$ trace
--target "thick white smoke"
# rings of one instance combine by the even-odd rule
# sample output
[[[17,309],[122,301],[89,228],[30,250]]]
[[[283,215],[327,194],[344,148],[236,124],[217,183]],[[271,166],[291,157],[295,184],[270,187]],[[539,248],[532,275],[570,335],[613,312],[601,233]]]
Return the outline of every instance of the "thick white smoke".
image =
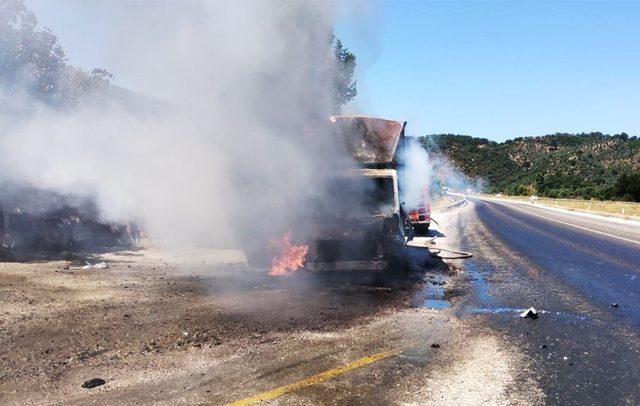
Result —
[[[400,159],[402,163],[400,174],[402,183],[401,196],[406,210],[414,210],[427,204],[432,204],[441,196],[441,191],[445,187],[457,192],[465,193],[469,190],[482,190],[482,179],[472,180],[455,167],[449,159],[441,153],[429,154],[416,138],[408,137]]]
[[[426,150],[413,137],[407,138],[406,146],[402,151],[401,161],[403,164],[401,172],[401,180],[403,185],[401,198],[404,203],[406,208],[410,210],[422,207],[429,198],[429,193],[433,170],[432,163]]]
[[[110,33],[113,67],[107,66],[117,77],[121,69],[141,93],[161,98],[162,102],[130,95],[101,101],[74,112],[51,111],[43,106],[26,106],[20,118],[11,112],[0,116],[0,171],[3,179],[66,193],[95,197],[105,221],[139,219],[154,240],[171,244],[235,244],[254,223],[284,229],[295,212],[295,205],[320,190],[328,168],[349,162],[322,130],[322,122],[331,112],[331,79],[334,67],[328,44],[333,14],[331,3],[311,1],[279,2],[257,1],[184,1],[143,3],[109,2],[101,6],[114,18],[116,30]]]

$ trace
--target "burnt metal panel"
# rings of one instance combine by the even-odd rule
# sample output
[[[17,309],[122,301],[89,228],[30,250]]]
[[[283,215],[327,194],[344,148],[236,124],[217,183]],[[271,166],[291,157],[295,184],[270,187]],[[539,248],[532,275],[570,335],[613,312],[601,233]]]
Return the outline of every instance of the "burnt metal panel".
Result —
[[[398,146],[403,142],[405,122],[362,116],[334,116],[329,119],[334,127],[337,136],[344,139],[346,147],[353,155],[356,161],[364,165],[390,165],[396,163],[396,158]]]

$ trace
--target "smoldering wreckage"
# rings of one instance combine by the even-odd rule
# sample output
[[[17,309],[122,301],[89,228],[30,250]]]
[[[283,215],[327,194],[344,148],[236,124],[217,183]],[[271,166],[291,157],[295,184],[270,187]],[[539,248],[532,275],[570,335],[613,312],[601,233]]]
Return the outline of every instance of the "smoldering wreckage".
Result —
[[[278,275],[293,272],[305,265],[307,269],[314,271],[359,270],[382,271],[395,265],[401,266],[405,259],[402,247],[414,237],[414,228],[400,197],[399,157],[407,141],[404,132],[406,122],[402,122],[361,116],[336,116],[330,118],[332,135],[343,141],[358,166],[331,174],[328,190],[330,206],[323,201],[313,201],[308,203],[309,211],[306,221],[297,223],[300,228],[285,232],[285,237],[268,236],[253,240],[253,245],[245,248],[248,260],[253,265],[265,267],[275,257],[271,273]],[[427,204],[420,208],[412,208],[411,211],[424,210]],[[264,241],[276,241],[275,246]],[[300,240],[295,236],[304,236]]]
[[[35,255],[48,255],[91,250],[96,251],[136,246],[140,241],[140,228],[133,222],[126,224],[107,223],[100,221],[96,208],[86,199],[69,199],[52,192],[12,185],[4,185],[2,197],[0,201],[0,255],[5,259],[31,257]]]
[[[332,135],[341,139],[353,158],[353,165],[341,166],[328,176],[328,188],[333,198],[304,201],[307,213],[288,230],[257,229],[241,250],[233,249],[233,259],[225,264],[223,250],[193,250],[174,259],[170,253],[154,248],[143,230],[135,224],[114,224],[102,222],[94,203],[14,186],[2,200],[3,270],[0,281],[9,287],[2,292],[6,311],[0,315],[0,334],[6,334],[6,344],[0,354],[0,403],[30,404],[37,397],[64,403],[75,400],[105,404],[155,403],[179,392],[172,404],[223,404],[256,389],[251,380],[268,384],[275,371],[312,376],[320,365],[330,366],[362,357],[361,350],[406,345],[389,336],[400,321],[414,331],[416,326],[433,327],[415,307],[425,307],[432,294],[445,295],[442,285],[455,276],[441,260],[430,260],[425,244],[420,251],[422,267],[442,265],[431,274],[420,273],[418,281],[407,264],[415,252],[408,248],[431,224],[428,189],[421,184],[422,197],[416,205],[403,201],[403,149],[410,147],[404,122],[359,116],[336,116],[328,120]],[[334,356],[337,348],[347,348],[343,358]],[[372,332],[357,337],[352,328]],[[430,341],[426,347],[431,351],[440,345]],[[428,333],[428,340],[444,339]],[[320,399],[315,404],[337,403]]]
[[[309,212],[305,222],[298,222],[298,227],[278,235],[268,230],[262,230],[258,237],[249,240],[243,248],[250,266],[270,269],[269,275],[286,275],[304,268],[313,271],[370,271],[401,270],[406,268],[406,255],[403,248],[417,233],[426,234],[430,221],[429,188],[425,183],[421,198],[410,207],[402,201],[402,156],[410,141],[405,135],[405,122],[362,116],[334,116],[329,118],[329,129],[355,160],[355,167],[332,172],[329,188],[333,203],[329,205],[321,199],[308,202]],[[136,222],[125,224],[102,223],[90,202],[57,204],[54,209],[47,209],[52,200],[61,198],[50,192],[14,188],[22,191],[2,198],[1,204],[0,229],[2,256],[9,257],[30,252],[56,253],[92,250],[124,249],[139,245],[142,231]]]

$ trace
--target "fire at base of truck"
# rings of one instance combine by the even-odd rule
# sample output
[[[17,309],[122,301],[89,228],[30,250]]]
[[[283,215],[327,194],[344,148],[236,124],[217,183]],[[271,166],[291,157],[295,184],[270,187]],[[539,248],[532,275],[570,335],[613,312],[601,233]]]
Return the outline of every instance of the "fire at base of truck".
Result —
[[[291,273],[303,267],[315,271],[360,270],[378,271],[387,270],[402,271],[405,263],[404,245],[413,237],[413,228],[403,209],[399,197],[398,157],[400,149],[404,147],[404,122],[359,116],[338,116],[329,118],[333,135],[344,143],[359,168],[335,174],[331,177],[326,195],[321,199],[309,202],[306,207],[304,220],[297,225],[298,230],[287,230],[283,235],[271,237],[269,242],[263,242],[246,247],[247,258],[252,265],[271,266],[271,275],[282,275]]]

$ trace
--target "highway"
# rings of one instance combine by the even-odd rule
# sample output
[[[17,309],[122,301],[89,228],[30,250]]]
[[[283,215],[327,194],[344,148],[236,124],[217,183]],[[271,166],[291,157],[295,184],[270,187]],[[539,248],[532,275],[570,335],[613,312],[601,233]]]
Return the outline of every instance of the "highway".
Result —
[[[489,329],[519,349],[528,358],[530,373],[536,376],[549,404],[636,404],[640,403],[640,249],[640,226],[595,216],[586,216],[524,204],[476,198],[453,220],[447,232],[457,235],[463,248],[474,253],[474,259],[460,263],[469,278],[470,291],[457,310],[458,316],[481,329]],[[542,311],[537,320],[517,319],[518,312],[531,306]]]

